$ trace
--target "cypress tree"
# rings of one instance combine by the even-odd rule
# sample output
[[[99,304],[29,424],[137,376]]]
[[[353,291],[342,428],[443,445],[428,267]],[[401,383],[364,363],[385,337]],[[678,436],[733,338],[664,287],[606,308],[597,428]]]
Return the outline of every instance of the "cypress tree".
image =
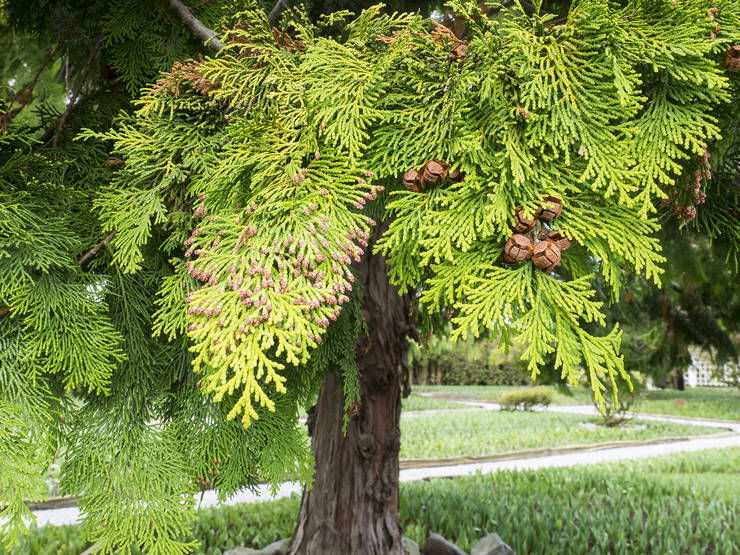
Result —
[[[3,18],[19,32],[54,37],[48,59],[63,73],[60,54],[65,47],[77,81],[64,110],[33,100],[33,83],[6,96],[0,117],[0,455],[0,498],[6,546],[23,532],[24,500],[41,498],[44,467],[62,451],[62,488],[80,499],[86,533],[107,552],[187,553],[193,546],[188,536],[198,490],[216,488],[221,496],[293,475],[307,485],[292,547],[296,553],[401,553],[398,495],[400,373],[416,328],[412,313],[449,317],[455,337],[487,335],[504,343],[523,342],[523,357],[534,376],[550,355],[557,370],[571,382],[586,373],[598,403],[625,373],[619,326],[606,327],[605,304],[596,298],[594,280],[602,281],[613,300],[633,272],[660,287],[663,264],[657,215],[665,199],[712,236],[737,237],[736,159],[725,166],[726,180],[710,180],[706,174],[706,151],[737,138],[737,77],[730,47],[740,43],[740,7],[732,0],[580,1],[563,16],[548,14],[539,1],[482,11],[475,2],[455,0],[448,5],[466,24],[465,40],[421,15],[370,7],[355,15],[343,10],[313,21],[298,9],[272,16],[250,2],[148,3],[124,0],[73,7],[47,2],[30,23],[20,1],[4,4]],[[298,410],[318,397],[309,443],[298,427]],[[39,121],[22,122],[19,113],[34,109]]]

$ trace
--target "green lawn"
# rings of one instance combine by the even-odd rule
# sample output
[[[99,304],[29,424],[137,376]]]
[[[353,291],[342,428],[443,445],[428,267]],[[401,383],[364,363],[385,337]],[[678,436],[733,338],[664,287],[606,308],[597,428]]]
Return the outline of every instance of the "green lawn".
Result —
[[[469,550],[479,537],[495,531],[520,554],[653,553],[702,553],[735,554],[740,543],[740,447],[675,455],[600,465],[530,471],[507,471],[494,474],[401,484],[400,514],[405,534],[422,545],[428,533],[436,532],[456,542],[463,550]],[[292,535],[300,504],[298,496],[279,501],[209,509],[198,512],[194,536],[202,542],[198,554],[216,555],[237,546],[263,547],[275,540]],[[35,529],[16,554],[77,555],[91,544],[82,539],[80,526]]]
[[[697,387],[680,391],[669,389],[644,392],[641,399],[632,407],[635,412],[740,421],[740,388]],[[518,386],[414,386],[414,392],[418,394],[424,392],[433,394],[442,398],[476,400],[495,402],[505,393],[521,388]],[[591,390],[585,388],[568,388],[567,393],[558,388],[554,388],[555,393],[553,403],[557,405],[580,404],[592,404]]]
[[[470,409],[470,406],[441,399],[423,396],[413,392],[409,397],[402,399],[402,411],[409,411],[442,410],[459,409]]]
[[[661,414],[730,420],[740,421],[740,389],[734,388],[719,388],[704,387],[700,388],[690,388],[683,391],[671,390],[659,390],[646,392],[645,399],[638,403],[636,410],[645,413]]]
[[[402,485],[401,516],[406,526],[405,534],[421,543],[429,532],[436,532],[456,541],[462,549],[469,550],[479,537],[495,531],[519,554],[653,553],[660,554],[697,553],[735,554],[740,544],[740,448],[665,456],[658,458],[593,466],[499,473]]]
[[[712,428],[647,421],[643,422],[633,421],[621,427],[586,426],[582,425],[599,421],[593,417],[558,413],[486,411],[466,411],[451,414],[441,419],[439,414],[421,414],[401,418],[401,459],[444,458],[448,457],[489,455],[518,450],[579,444],[588,444],[620,440],[641,440],[666,436],[695,435],[717,433],[717,429]]]

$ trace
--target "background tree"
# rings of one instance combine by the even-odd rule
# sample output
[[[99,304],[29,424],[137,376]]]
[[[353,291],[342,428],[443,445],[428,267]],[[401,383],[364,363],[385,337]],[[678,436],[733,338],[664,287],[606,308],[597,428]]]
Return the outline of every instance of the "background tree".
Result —
[[[80,498],[87,533],[107,551],[186,552],[196,490],[215,487],[222,495],[266,481],[275,484],[292,472],[307,484],[292,549],[301,553],[401,552],[398,501],[400,374],[414,330],[413,309],[451,315],[454,336],[487,334],[505,343],[521,338],[528,369],[535,375],[551,353],[557,369],[574,382],[585,371],[597,397],[624,372],[619,327],[590,329],[589,323],[607,323],[591,281],[598,274],[614,299],[632,271],[658,284],[663,259],[654,215],[659,199],[678,194],[720,129],[733,89],[723,62],[727,46],[740,41],[740,15],[734,1],[631,2],[622,7],[599,0],[582,1],[556,20],[536,3],[485,13],[474,3],[454,2],[449,7],[467,23],[466,44],[419,14],[391,14],[376,6],[354,16],[342,11],[313,22],[301,12],[283,11],[279,29],[273,29],[266,12],[250,4],[211,2],[188,8],[173,0],[156,7],[135,2],[45,3],[34,13],[25,1],[3,3],[5,21],[52,44],[49,61],[69,48],[72,101],[31,128],[17,119],[35,101],[33,81],[8,95],[3,106],[0,167],[0,336],[1,490],[7,542],[22,530],[23,498],[40,497],[41,473],[58,449],[63,448],[62,487]],[[548,225],[574,243],[550,275],[527,260],[511,265],[500,259],[520,205],[518,225],[542,209],[553,211],[562,205],[562,215]],[[298,409],[318,394],[311,450],[297,426]],[[734,219],[709,217],[711,233],[738,234]],[[423,183],[406,174],[406,189],[400,175],[419,168]],[[698,188],[716,193],[702,176]],[[725,196],[716,213],[732,209]]]

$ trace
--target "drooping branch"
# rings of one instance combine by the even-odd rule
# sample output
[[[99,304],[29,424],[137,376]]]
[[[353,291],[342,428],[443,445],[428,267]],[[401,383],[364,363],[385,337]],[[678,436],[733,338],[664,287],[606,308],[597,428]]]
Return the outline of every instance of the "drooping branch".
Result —
[[[81,266],[89,260],[97,255],[101,246],[108,246],[110,242],[117,232],[117,230],[113,230],[101,241],[97,244],[80,258],[76,263]]]
[[[171,11],[175,14],[182,23],[192,31],[194,35],[204,41],[209,47],[215,51],[219,51],[225,47],[225,44],[220,41],[216,32],[206,27],[200,20],[195,17],[188,7],[179,0],[165,0]]]

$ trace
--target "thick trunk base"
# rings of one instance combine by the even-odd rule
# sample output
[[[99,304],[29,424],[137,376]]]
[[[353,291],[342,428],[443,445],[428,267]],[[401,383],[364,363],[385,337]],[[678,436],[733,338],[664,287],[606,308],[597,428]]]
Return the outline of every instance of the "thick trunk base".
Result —
[[[313,487],[304,493],[298,522],[291,546],[291,553],[313,555],[384,554],[402,554],[401,531],[398,516],[398,492],[400,436],[400,367],[407,354],[407,334],[413,329],[409,324],[409,300],[398,295],[397,290],[388,283],[386,263],[381,256],[367,256],[360,267],[364,297],[363,312],[370,336],[358,339],[356,355],[360,373],[360,402],[347,427],[346,436],[343,431],[344,397],[341,379],[335,372],[326,376],[320,392],[312,432],[312,448],[316,463],[316,472]]]

